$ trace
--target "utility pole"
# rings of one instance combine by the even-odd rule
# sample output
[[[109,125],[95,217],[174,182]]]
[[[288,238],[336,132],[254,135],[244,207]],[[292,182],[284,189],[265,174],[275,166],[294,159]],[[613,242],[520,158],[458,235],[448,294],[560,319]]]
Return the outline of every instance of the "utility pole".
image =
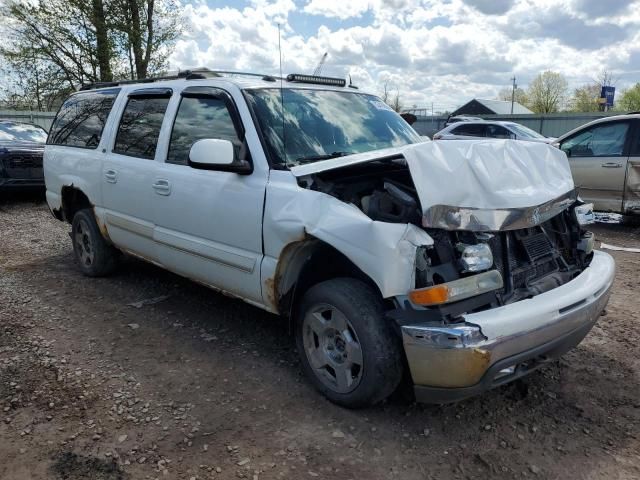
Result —
[[[515,91],[517,87],[516,80],[515,76],[511,79],[512,81],[512,87],[511,106],[511,113],[513,116],[515,97]]]

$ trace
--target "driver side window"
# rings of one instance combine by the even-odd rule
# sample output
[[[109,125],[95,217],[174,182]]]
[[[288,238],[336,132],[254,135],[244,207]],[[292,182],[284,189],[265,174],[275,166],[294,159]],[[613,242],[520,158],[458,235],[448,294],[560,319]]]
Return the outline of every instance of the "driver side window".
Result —
[[[232,142],[237,156],[242,144],[235,129],[233,121],[225,102],[219,98],[202,96],[204,97],[182,97],[171,135],[170,144],[166,162],[176,164],[187,165],[191,147],[197,141],[203,139],[224,139]]]
[[[574,157],[595,157],[622,156],[629,126],[629,122],[618,122],[601,125],[597,125],[578,133],[561,144],[560,148],[569,156]]]

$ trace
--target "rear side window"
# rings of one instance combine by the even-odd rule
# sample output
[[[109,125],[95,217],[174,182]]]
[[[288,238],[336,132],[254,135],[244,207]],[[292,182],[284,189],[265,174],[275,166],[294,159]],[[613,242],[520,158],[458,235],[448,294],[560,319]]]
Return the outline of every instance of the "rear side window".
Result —
[[[211,138],[229,140],[237,147],[241,144],[231,116],[223,99],[211,97],[183,97],[175,120],[166,163],[187,165],[191,146],[198,140]]]
[[[485,135],[486,126],[477,124],[466,124],[462,123],[462,124],[453,129],[452,133],[459,135],[475,136],[480,137],[484,137]]]
[[[47,144],[94,149],[98,147],[107,118],[120,89],[108,89],[77,94],[72,96],[64,102],[53,123],[47,140]]]
[[[113,151],[119,154],[141,158],[150,159],[154,158],[160,130],[169,100],[169,95],[162,96],[133,96],[129,98],[121,118],[116,137],[115,145]]]

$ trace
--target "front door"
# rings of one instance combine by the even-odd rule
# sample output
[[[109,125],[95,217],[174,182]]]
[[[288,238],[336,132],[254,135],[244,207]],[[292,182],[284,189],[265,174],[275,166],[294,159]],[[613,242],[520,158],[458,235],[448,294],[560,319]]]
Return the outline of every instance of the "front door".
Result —
[[[133,91],[129,95],[118,125],[116,135],[103,164],[102,192],[106,223],[109,237],[117,246],[151,260],[155,260],[155,244],[153,240],[154,191],[164,188],[154,184],[157,163],[155,159],[159,134],[171,93],[169,89],[146,88]]]
[[[622,210],[624,187],[628,158],[627,140],[630,129],[630,121],[613,121],[594,125],[578,132],[562,142],[560,148],[567,154],[575,184],[582,199],[587,202],[593,203],[596,210],[618,212]]]
[[[155,225],[154,234],[159,261],[171,270],[224,291],[228,291],[254,302],[262,303],[260,276],[260,263],[262,259],[262,218],[267,172],[259,169],[246,176],[231,172],[195,169],[189,166],[189,150],[197,140],[208,138],[231,140],[237,158],[250,159],[244,136],[244,130],[230,95],[217,87],[187,87],[182,93],[171,133],[165,161],[159,163],[153,181],[166,185],[167,191],[154,191]]]

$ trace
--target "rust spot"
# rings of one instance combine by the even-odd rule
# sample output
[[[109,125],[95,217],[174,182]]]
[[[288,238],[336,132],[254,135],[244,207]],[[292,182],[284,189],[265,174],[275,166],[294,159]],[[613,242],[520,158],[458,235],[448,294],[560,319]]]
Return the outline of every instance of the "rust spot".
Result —
[[[265,280],[264,285],[264,290],[268,304],[277,309],[278,305],[277,298],[277,291],[276,282],[274,278],[270,277]]]
[[[451,388],[472,386],[480,380],[489,367],[491,360],[491,352],[480,348],[468,349],[448,349],[430,348],[413,344],[405,344],[405,349],[414,383],[420,385]]]
[[[96,222],[103,237],[109,242],[111,242],[106,224],[106,222],[101,221],[101,220],[95,211],[95,207],[92,205],[91,209],[92,208]]]

